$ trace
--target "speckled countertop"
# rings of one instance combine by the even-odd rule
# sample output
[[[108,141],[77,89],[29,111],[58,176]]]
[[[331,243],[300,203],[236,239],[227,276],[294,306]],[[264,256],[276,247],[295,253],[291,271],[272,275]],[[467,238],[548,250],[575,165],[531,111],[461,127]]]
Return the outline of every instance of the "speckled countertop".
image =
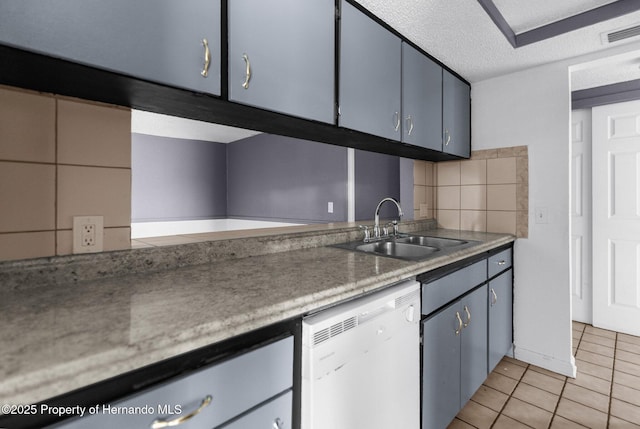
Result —
[[[319,309],[513,241],[512,235],[439,230],[429,230],[428,235],[479,240],[479,245],[421,262],[409,262],[330,247],[316,247],[220,261],[174,269],[37,287],[4,289],[0,302],[0,403],[18,404],[33,403],[280,321]]]

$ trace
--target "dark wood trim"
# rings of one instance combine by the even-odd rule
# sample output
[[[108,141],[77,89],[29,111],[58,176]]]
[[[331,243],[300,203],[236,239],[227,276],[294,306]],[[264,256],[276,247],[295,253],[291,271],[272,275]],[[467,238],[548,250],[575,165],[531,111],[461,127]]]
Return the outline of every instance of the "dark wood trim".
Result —
[[[516,36],[513,30],[501,13],[492,0],[477,0],[492,20],[496,26],[502,33],[513,48],[517,48]]]
[[[542,26],[520,33],[516,34],[495,5],[493,0],[478,0],[482,7],[505,37],[514,48],[518,48],[573,31],[582,28],[625,15],[640,10],[640,3],[636,0],[619,0]]]
[[[573,110],[593,107],[603,105],[636,100],[640,99],[640,79],[618,83],[592,88],[582,90],[574,91],[571,94]]]

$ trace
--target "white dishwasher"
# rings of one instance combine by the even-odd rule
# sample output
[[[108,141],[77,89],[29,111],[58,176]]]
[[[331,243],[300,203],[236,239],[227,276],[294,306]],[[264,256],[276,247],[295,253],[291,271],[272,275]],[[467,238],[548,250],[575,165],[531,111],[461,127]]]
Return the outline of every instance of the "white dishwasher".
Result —
[[[420,283],[410,280],[310,316],[303,320],[302,381],[302,429],[420,429],[420,352],[419,337],[420,307]]]

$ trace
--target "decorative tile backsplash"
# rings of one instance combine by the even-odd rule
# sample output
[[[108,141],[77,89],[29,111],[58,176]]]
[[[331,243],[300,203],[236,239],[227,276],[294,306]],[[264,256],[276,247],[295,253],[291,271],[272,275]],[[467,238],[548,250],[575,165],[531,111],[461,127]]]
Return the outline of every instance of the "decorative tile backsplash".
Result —
[[[414,219],[437,218],[438,226],[445,228],[478,231],[510,233],[522,238],[528,237],[528,153],[526,145],[508,148],[474,151],[469,160],[434,163],[425,161],[414,161]]]
[[[70,254],[72,250],[72,216],[87,215],[104,215],[104,250],[126,249],[130,247],[131,181],[131,115],[128,109],[7,87],[0,88],[0,261]]]

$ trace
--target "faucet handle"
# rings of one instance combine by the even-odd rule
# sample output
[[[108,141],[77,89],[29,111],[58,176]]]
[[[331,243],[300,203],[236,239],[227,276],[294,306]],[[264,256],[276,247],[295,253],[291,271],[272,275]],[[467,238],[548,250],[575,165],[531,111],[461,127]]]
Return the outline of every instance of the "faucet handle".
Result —
[[[398,222],[397,220],[393,220],[391,223],[393,226],[393,234],[394,236],[398,236],[399,232]]]
[[[369,226],[363,225],[358,225],[359,228],[363,230],[364,234],[364,242],[369,242],[370,240],[370,233]]]

